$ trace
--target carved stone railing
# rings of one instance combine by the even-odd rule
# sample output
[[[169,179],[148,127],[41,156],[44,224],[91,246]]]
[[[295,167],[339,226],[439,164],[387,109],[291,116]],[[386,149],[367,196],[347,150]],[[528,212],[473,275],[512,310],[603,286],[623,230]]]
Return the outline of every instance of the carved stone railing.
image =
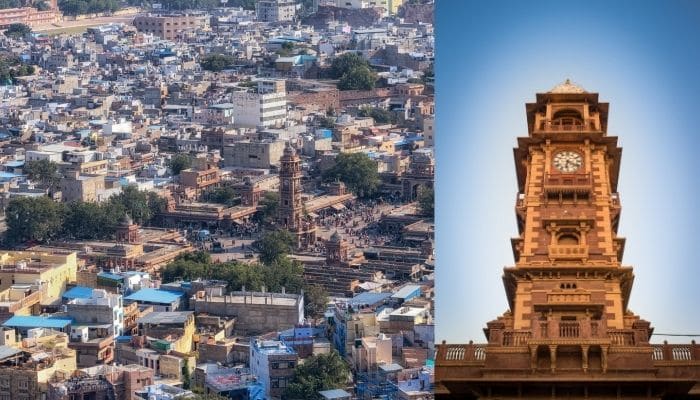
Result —
[[[503,335],[503,346],[526,346],[529,340],[532,336],[532,333],[529,331],[516,331],[506,330]]]
[[[635,344],[634,336],[634,332],[630,330],[619,330],[613,329],[607,331],[608,335],[611,341],[611,344],[615,345],[624,346],[634,346]]]
[[[486,345],[480,344],[474,344],[471,342],[468,344],[447,344],[443,341],[442,345],[438,345],[436,360],[440,363],[445,364],[467,362],[481,362],[485,360],[486,356]]]
[[[588,247],[584,245],[550,245],[548,248],[548,255],[551,260],[565,260],[580,259],[584,259],[588,258]]]
[[[694,340],[689,344],[669,344],[666,342],[663,344],[656,344],[652,345],[653,351],[652,356],[653,362],[666,363],[686,363],[691,362],[700,364],[700,345],[696,344]]]
[[[581,335],[580,323],[577,321],[559,321],[559,338],[579,338]]]
[[[574,132],[591,131],[597,131],[598,129],[595,122],[595,119],[591,119],[584,121],[580,124],[575,125],[573,124],[555,124],[550,121],[544,121],[540,123],[538,131],[543,132],[566,132],[570,131]]]

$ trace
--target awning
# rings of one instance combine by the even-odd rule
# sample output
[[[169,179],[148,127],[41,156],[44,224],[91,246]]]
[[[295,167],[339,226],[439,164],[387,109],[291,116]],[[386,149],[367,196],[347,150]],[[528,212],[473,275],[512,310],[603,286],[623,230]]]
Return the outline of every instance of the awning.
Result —
[[[336,209],[334,210],[340,211],[346,209],[346,207],[342,204],[333,204],[335,205],[331,205],[331,208]]]

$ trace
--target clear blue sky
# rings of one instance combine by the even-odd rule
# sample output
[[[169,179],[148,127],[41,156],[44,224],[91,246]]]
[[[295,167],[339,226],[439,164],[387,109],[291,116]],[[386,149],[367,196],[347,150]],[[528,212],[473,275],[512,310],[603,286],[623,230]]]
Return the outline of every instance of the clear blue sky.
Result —
[[[544,92],[568,78],[610,103],[608,134],[618,136],[623,150],[619,189],[623,208],[619,233],[627,239],[623,263],[635,267],[635,281],[629,309],[652,323],[658,333],[700,333],[700,153],[700,2],[688,1],[477,1],[436,1],[436,152],[437,156],[436,191],[436,339],[456,343],[485,341],[482,328],[508,308],[501,279],[503,267],[514,264],[509,239],[516,234],[514,203],[517,190],[512,149],[518,136],[527,136],[525,103],[534,101],[536,92]],[[691,338],[675,338],[669,342],[689,342]]]

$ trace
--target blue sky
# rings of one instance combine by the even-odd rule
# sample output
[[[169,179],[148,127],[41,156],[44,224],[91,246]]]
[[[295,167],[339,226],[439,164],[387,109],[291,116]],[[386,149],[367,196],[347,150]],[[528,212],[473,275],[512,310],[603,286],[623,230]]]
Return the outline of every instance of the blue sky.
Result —
[[[514,203],[517,190],[512,149],[518,136],[526,136],[525,102],[534,102],[536,92],[544,92],[568,78],[588,91],[599,93],[601,101],[610,103],[608,134],[617,136],[623,150],[619,188],[623,208],[619,233],[627,239],[623,263],[635,267],[635,281],[629,309],[652,323],[658,333],[700,333],[700,242],[700,2],[684,1],[537,1],[436,1],[436,156],[436,243],[437,247],[436,308],[436,339],[451,342],[484,341],[483,326],[508,309],[501,279],[503,267],[514,264],[509,239],[516,234]],[[652,341],[689,342],[690,338],[654,337]]]

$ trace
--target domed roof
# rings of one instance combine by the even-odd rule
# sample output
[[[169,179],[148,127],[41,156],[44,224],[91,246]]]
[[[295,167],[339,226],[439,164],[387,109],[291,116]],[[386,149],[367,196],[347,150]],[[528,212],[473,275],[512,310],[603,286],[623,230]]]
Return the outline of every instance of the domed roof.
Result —
[[[548,93],[586,93],[586,91],[581,87],[571,82],[570,79],[566,79],[565,82],[558,85],[551,89]]]
[[[334,242],[340,242],[341,238],[337,230],[331,235],[329,241]]]
[[[128,213],[124,213],[120,220],[120,225],[123,226],[128,226],[133,225],[133,221],[131,217],[130,217]]]
[[[284,149],[283,155],[286,156],[292,156],[296,155],[296,153],[293,147],[291,146],[289,142],[287,142]]]

